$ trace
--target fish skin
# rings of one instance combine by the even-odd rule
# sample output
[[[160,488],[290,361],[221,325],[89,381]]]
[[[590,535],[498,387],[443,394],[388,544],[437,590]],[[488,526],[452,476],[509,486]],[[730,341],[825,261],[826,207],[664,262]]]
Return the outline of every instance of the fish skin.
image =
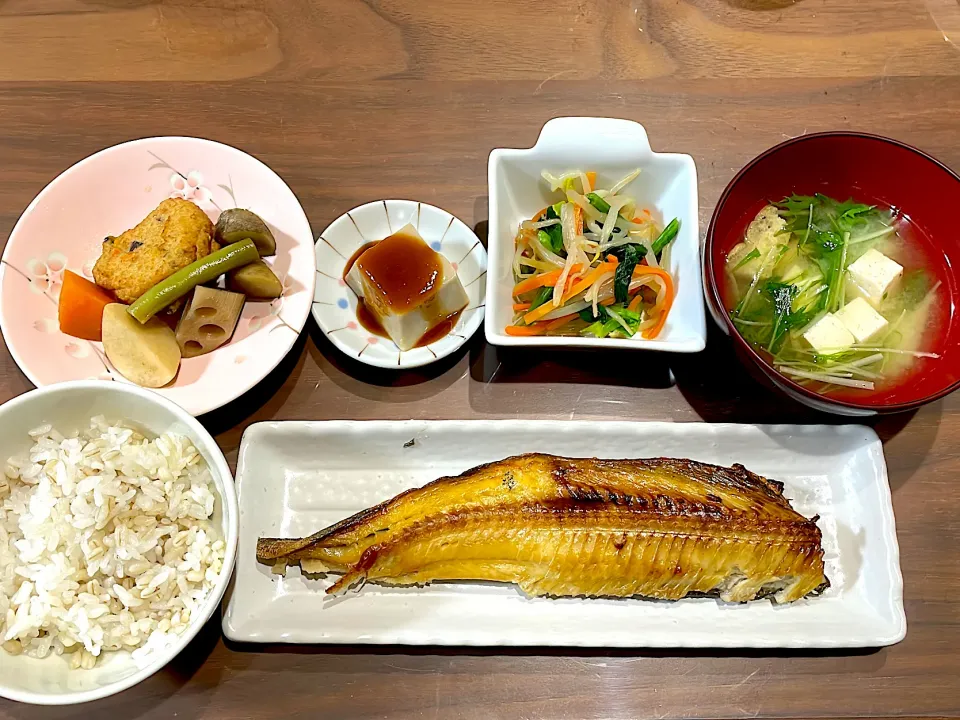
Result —
[[[728,468],[679,459],[612,460],[574,459],[532,453],[487,464],[403,493],[303,539],[259,538],[256,556],[261,563],[283,566],[301,563],[304,570],[344,573],[327,592],[338,592],[364,581],[400,585],[423,584],[439,580],[484,580],[515,583],[531,596],[645,597],[675,600],[693,594],[719,595],[725,601],[742,602],[769,595],[782,604],[819,592],[829,584],[825,576],[820,531],[815,521],[797,513],[782,494],[782,486],[736,465]]]

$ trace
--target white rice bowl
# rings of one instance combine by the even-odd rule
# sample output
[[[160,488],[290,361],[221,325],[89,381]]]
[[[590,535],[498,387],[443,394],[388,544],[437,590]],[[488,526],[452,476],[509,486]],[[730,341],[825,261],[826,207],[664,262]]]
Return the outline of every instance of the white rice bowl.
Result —
[[[182,633],[221,572],[225,545],[211,521],[215,503],[209,469],[186,436],[167,432],[153,440],[123,425],[111,425],[100,415],[82,432],[66,438],[49,423],[29,431],[34,443],[26,455],[8,459],[4,478],[0,482],[0,629],[4,651],[38,658],[67,654],[71,668],[92,669],[103,651],[129,649],[135,661]]]
[[[230,471],[213,438],[189,414],[153,392],[120,383],[88,381],[49,386],[0,405],[0,462],[4,463],[0,484],[0,696],[43,704],[72,704],[111,695],[154,673],[184,648],[217,608],[236,560],[237,504]]]

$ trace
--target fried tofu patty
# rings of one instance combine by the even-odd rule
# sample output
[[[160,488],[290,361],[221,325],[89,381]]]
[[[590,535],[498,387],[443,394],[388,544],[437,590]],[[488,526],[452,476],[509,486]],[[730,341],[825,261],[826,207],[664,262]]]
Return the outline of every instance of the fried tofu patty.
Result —
[[[148,290],[175,272],[218,249],[218,245],[214,240],[214,224],[196,204],[183,199],[166,199],[136,226],[117,237],[107,237],[103,242],[101,254],[93,269],[94,281],[103,288],[112,291],[121,302],[132,303]]]

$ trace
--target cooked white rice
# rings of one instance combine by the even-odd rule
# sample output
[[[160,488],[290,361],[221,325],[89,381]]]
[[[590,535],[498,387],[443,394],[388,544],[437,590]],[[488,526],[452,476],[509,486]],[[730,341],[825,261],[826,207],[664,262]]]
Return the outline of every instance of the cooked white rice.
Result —
[[[95,417],[86,431],[67,438],[47,424],[30,432],[34,444],[25,457],[10,458],[0,486],[0,628],[5,651],[42,658],[52,654],[68,654],[71,667],[92,668],[103,651],[133,650],[135,659],[167,644],[183,631],[221,573],[225,546],[211,520],[215,504],[210,473],[196,448],[185,436],[169,433],[152,440],[124,426],[110,425],[101,417]]]

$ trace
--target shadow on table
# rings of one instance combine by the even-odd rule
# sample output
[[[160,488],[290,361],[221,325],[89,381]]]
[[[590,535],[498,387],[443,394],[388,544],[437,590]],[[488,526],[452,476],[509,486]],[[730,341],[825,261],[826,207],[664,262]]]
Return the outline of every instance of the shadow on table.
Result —
[[[306,655],[386,656],[401,655],[416,657],[430,656],[449,657],[461,656],[472,657],[565,657],[588,658],[691,658],[718,657],[779,658],[824,657],[851,657],[878,656],[878,667],[883,665],[885,648],[801,649],[735,649],[713,648],[693,649],[689,648],[629,649],[564,647],[461,647],[447,646],[359,645],[297,645],[237,643],[224,639],[226,646],[233,652],[276,653]]]
[[[289,378],[299,376],[302,366],[302,351],[307,342],[307,331],[302,331],[288,353],[274,369],[262,380],[249,390],[223,407],[202,415],[198,419],[214,436],[238,426],[246,424],[246,420],[257,412],[266,404],[272,400],[279,405],[287,398],[294,388],[295,383],[286,384]]]
[[[593,384],[655,389],[671,387],[674,383],[670,368],[671,356],[667,354],[632,350],[609,350],[590,348],[566,349],[543,347],[502,347],[477,342],[470,353],[471,377],[477,383]]]

